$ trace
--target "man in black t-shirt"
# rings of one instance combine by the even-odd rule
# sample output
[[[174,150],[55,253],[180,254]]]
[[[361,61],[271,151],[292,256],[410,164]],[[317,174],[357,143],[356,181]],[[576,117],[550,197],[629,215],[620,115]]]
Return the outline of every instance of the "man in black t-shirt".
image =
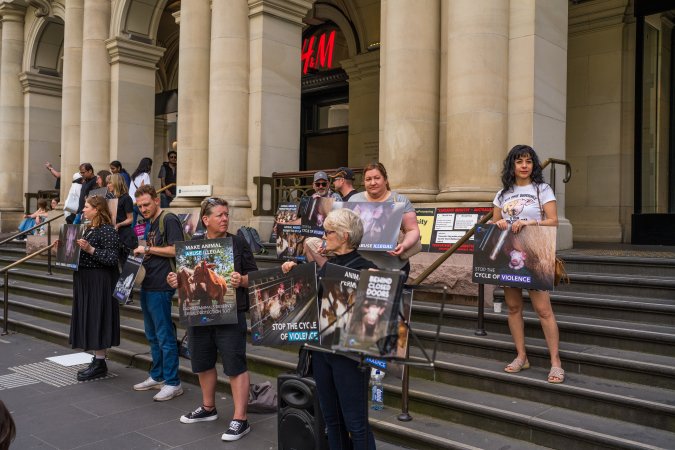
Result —
[[[91,190],[96,188],[96,175],[93,166],[89,163],[82,163],[79,167],[79,172],[82,178],[82,186],[80,194],[78,209],[76,213],[77,215],[81,215],[83,209],[85,204],[85,201],[89,194]]]
[[[144,255],[143,266],[145,270],[141,291],[141,306],[144,319],[145,333],[151,348],[152,364],[148,379],[135,385],[133,390],[142,391],[153,389],[161,389],[153,398],[156,402],[169,400],[183,393],[178,373],[178,351],[171,313],[174,290],[166,282],[167,275],[172,271],[172,261],[175,257],[175,242],[183,241],[182,226],[177,216],[171,213],[162,211],[156,190],[150,185],[143,185],[135,191],[136,203],[144,219],[151,222],[145,246],[138,246],[134,251],[135,256]]]
[[[158,177],[160,179],[162,188],[171,184],[176,184],[177,164],[177,153],[174,149],[168,152],[168,162],[163,162],[159,172]],[[160,193],[160,206],[163,208],[168,208],[175,197],[176,193],[176,187],[173,186]]]
[[[336,191],[341,197],[343,202],[347,202],[351,196],[357,193],[353,186],[353,182],[355,178],[353,171],[347,167],[340,167],[335,174],[329,176],[333,181],[334,187]]]

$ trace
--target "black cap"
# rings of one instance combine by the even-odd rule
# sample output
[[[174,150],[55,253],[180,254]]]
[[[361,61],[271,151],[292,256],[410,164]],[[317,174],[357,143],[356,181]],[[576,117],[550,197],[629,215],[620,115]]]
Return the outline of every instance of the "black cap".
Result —
[[[346,167],[341,167],[336,171],[337,172],[329,177],[333,178],[336,178],[341,177],[345,179],[351,180],[355,179],[353,171],[350,168]]]

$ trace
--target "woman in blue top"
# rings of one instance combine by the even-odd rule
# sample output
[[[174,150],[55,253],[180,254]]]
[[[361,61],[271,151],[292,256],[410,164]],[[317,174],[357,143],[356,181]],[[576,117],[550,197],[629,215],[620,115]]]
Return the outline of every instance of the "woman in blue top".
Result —
[[[495,195],[494,203],[493,222],[502,230],[511,229],[513,233],[517,233],[527,226],[558,226],[556,201],[553,191],[549,185],[544,183],[542,170],[537,153],[528,145],[516,145],[510,151],[503,163],[502,180],[503,188]],[[549,383],[563,383],[566,374],[561,366],[559,354],[559,331],[551,305],[549,291],[528,290],[532,305],[541,323],[551,358],[551,367],[548,377]],[[516,358],[503,369],[509,373],[515,373],[530,367],[525,347],[522,288],[505,287],[505,300],[509,311],[508,322],[517,353]]]

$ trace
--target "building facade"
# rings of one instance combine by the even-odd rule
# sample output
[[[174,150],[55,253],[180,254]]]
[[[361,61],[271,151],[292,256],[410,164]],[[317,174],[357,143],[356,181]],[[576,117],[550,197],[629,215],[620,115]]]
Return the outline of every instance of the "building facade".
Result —
[[[564,186],[560,170],[556,186],[560,217],[559,248],[571,247],[573,240],[631,242],[637,229],[646,229],[654,218],[664,222],[675,212],[672,70],[673,12],[664,1],[644,10],[632,0],[166,0],[0,0],[1,47],[0,70],[0,214],[3,232],[14,227],[26,193],[53,187],[53,180],[44,170],[44,161],[50,161],[63,172],[61,199],[65,198],[71,176],[82,162],[91,162],[97,171],[118,159],[131,172],[143,156],[154,158],[153,180],[173,141],[178,141],[178,186],[205,185],[231,202],[234,223],[247,223],[265,230],[271,219],[253,215],[258,197],[254,178],[278,172],[347,166],[358,167],[378,158],[388,169],[392,187],[420,206],[488,206],[499,186],[500,165],[507,150],[518,142],[533,145],[541,157],[570,161],[573,181]],[[171,206],[192,207],[201,198],[180,197]],[[641,117],[637,141],[634,111]],[[638,37],[645,51],[635,52]]]

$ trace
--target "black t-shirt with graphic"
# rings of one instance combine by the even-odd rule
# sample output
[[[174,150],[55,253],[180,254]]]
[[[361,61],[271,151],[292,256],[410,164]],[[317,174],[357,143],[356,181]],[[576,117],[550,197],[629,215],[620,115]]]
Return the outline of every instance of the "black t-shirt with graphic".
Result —
[[[158,291],[173,290],[166,282],[167,275],[172,271],[171,258],[167,258],[155,255],[146,255],[143,264],[146,271],[145,277],[142,283],[142,289],[149,291]],[[146,245],[152,247],[169,246],[184,240],[181,222],[175,214],[166,212],[161,218],[164,222],[164,236],[160,235],[159,227],[160,217],[151,222]]]

